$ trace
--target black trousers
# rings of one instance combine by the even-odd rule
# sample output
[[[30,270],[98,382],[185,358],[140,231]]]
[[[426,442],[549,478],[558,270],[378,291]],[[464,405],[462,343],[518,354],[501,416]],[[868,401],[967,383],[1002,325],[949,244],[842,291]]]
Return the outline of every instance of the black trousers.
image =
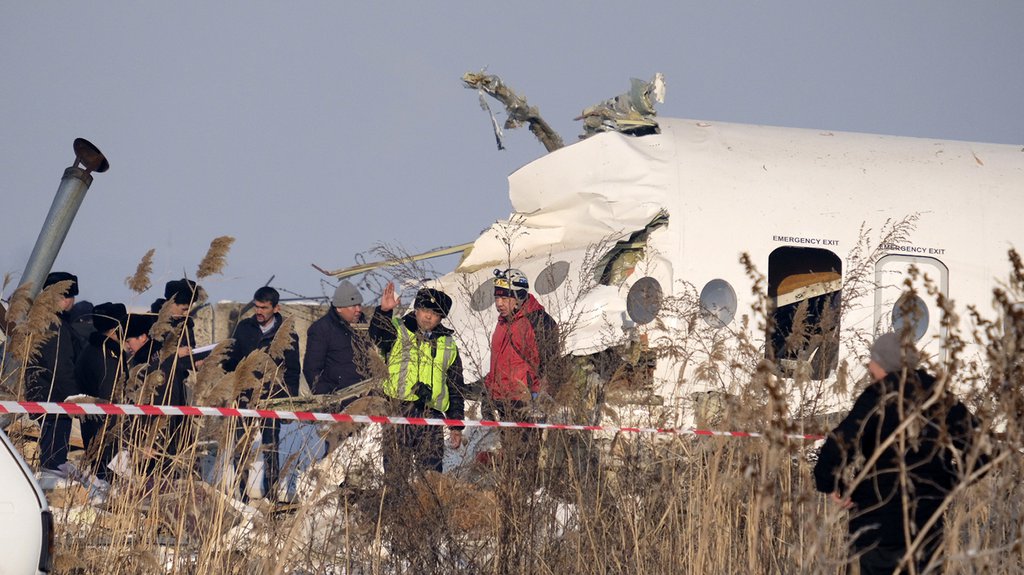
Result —
[[[439,426],[390,425],[383,428],[383,465],[386,473],[433,470],[441,473],[444,451],[444,441],[443,428]],[[398,409],[403,417],[444,418],[443,414],[432,409],[423,407],[416,402],[402,402]]]
[[[40,467],[44,469],[56,470],[62,464],[67,463],[70,446],[70,438],[72,430],[72,419],[65,415],[45,415],[40,422],[41,427],[40,438],[38,443]]]
[[[110,472],[107,466],[113,458],[116,452],[115,431],[116,426],[112,417],[99,418],[87,416],[80,419],[81,434],[87,458],[87,463],[91,466],[91,470],[99,479],[108,480]]]
[[[501,440],[502,450],[506,453],[511,464],[521,469],[529,469],[535,471],[538,465],[541,434],[539,429],[518,428],[502,428],[501,433]],[[498,400],[486,398],[484,405],[484,418],[494,415],[500,421],[528,422],[532,420],[529,404],[525,401],[513,400]]]
[[[861,575],[892,575],[900,564],[906,552],[906,547],[902,543],[897,545],[885,544],[879,544],[858,550],[860,571]],[[940,551],[943,540],[943,530],[941,524],[937,530],[933,527],[929,534],[928,538],[918,550],[916,557],[912,560],[916,566],[916,572],[920,574],[925,573],[925,569],[932,560]],[[909,562],[903,564],[902,573],[910,573]],[[941,572],[941,565],[937,563],[933,568],[933,573]]]
[[[276,419],[262,419],[260,426],[260,434],[262,450],[264,457],[264,471],[262,489],[265,497],[271,500],[280,478],[280,459],[279,446],[281,421]],[[236,468],[245,460],[250,443],[240,444],[236,446],[234,461]],[[239,470],[243,488],[243,500],[246,498],[244,494],[244,487],[248,482],[248,466]],[[242,440],[245,435],[245,427],[240,424],[236,428],[236,438]]]

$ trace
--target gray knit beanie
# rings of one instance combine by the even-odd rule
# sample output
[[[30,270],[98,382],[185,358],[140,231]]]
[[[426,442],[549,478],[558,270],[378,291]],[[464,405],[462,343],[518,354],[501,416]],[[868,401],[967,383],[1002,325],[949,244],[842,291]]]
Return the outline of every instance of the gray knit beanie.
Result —
[[[360,292],[356,286],[346,280],[341,282],[336,289],[332,301],[333,307],[348,307],[362,304],[363,298]]]
[[[904,348],[899,338],[895,333],[889,332],[878,337],[872,346],[870,352],[870,358],[888,373],[900,371],[905,364],[910,369],[915,369],[919,362],[919,356],[917,350],[910,343]]]

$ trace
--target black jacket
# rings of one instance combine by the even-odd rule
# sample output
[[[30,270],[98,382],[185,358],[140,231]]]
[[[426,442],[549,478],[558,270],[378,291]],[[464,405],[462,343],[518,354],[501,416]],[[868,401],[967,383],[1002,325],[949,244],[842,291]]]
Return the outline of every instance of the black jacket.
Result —
[[[351,326],[340,318],[333,307],[324,316],[313,323],[307,331],[307,340],[303,366],[303,372],[312,392],[316,394],[332,393],[364,380],[369,376],[368,358],[366,352],[367,343],[364,337],[354,332]]]
[[[142,403],[151,403],[159,405],[185,405],[186,399],[185,380],[191,370],[195,369],[195,364],[191,355],[178,358],[176,353],[172,353],[161,362],[160,357],[163,344],[174,345],[178,340],[159,342],[151,338],[145,345],[132,355],[129,361],[129,369],[142,365],[147,367],[137,373],[136,377],[144,379],[151,374],[162,373],[163,383],[157,386],[151,397],[140,397],[136,399]]]
[[[460,354],[456,353],[455,359],[445,374],[445,383],[448,389],[449,397],[449,408],[444,417],[450,419],[464,419],[464,377]],[[370,338],[379,349],[384,358],[388,358],[398,336],[391,321],[393,313],[383,311],[378,305],[371,321],[369,331]],[[409,331],[429,340],[436,340],[443,336],[453,337],[453,331],[442,325],[438,325],[429,335],[419,332],[414,312],[405,315],[402,319],[403,324]],[[452,426],[453,429],[461,429],[461,426]]]
[[[264,333],[255,317],[249,317],[239,322],[233,334],[234,343],[223,366],[226,372],[234,371],[244,358],[257,349],[268,350],[284,321],[280,313],[274,315],[275,322],[273,328],[269,332]],[[293,331],[290,335],[290,346],[286,349],[282,360],[278,363],[278,367],[283,369],[282,378],[285,388],[263,390],[266,398],[274,398],[298,395],[301,372],[299,356],[299,341],[297,335]],[[257,374],[260,378],[263,374]]]
[[[857,399],[849,414],[827,437],[814,470],[816,489],[826,493],[837,491],[852,500],[849,528],[851,535],[866,527],[855,543],[860,548],[876,543],[902,545],[904,541],[903,509],[900,464],[905,464],[909,486],[908,514],[918,527],[922,527],[942,504],[945,497],[969,472],[954,464],[954,448],[966,459],[971,450],[978,422],[966,407],[950,393],[943,393],[932,406],[922,410],[921,405],[932,395],[935,379],[924,370],[909,373],[902,387],[899,374],[893,373],[869,386]],[[901,451],[898,438],[885,448],[861,482],[851,487],[847,482],[860,472],[863,465],[874,457],[879,446],[895,433],[901,422],[901,403],[903,414],[915,417],[904,434],[906,449]],[[976,467],[985,463],[989,458],[983,454],[974,462]],[[933,531],[942,532],[941,517]]]
[[[77,383],[75,376],[75,365],[81,350],[80,343],[73,331],[65,313],[61,313],[59,323],[53,329],[57,332],[40,347],[39,355],[26,365],[26,398],[32,401],[45,401],[62,402],[69,396],[81,393],[81,389]]]
[[[125,369],[125,357],[120,342],[108,338],[102,333],[94,332],[89,335],[89,343],[82,351],[77,361],[75,371],[77,381],[83,393],[104,400],[120,402],[122,390],[118,389],[117,398],[114,397],[116,388],[124,381]]]

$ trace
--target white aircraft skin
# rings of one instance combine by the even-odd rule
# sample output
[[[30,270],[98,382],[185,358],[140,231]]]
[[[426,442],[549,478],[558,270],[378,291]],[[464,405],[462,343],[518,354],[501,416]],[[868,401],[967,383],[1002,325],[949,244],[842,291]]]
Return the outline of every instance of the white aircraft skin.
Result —
[[[667,301],[693,302],[711,280],[725,280],[736,295],[736,312],[724,328],[697,321],[700,337],[729,339],[756,300],[739,256],[748,253],[754,266],[774,282],[771,288],[779,306],[842,289],[844,312],[837,356],[853,367],[861,364],[871,337],[892,329],[892,312],[911,264],[929,277],[964,316],[968,303],[993,316],[992,289],[1009,272],[1008,249],[1024,246],[1020,217],[1024,212],[1024,148],[1016,146],[660,118],[661,134],[639,137],[606,132],[541,157],[510,175],[510,196],[516,213],[482,233],[456,270],[435,282],[456,300],[448,323],[457,330],[469,381],[483,376],[488,368],[489,341],[497,316],[485,285],[494,268],[517,267],[525,272],[538,299],[561,324],[569,326],[565,352],[583,356],[642,335],[650,342],[694,342],[685,319],[663,307],[653,323],[627,314],[627,297],[635,283],[647,277],[656,279]],[[594,260],[665,213],[668,224],[651,229],[643,257],[623,282],[600,286],[593,272]],[[672,359],[658,359],[655,390],[670,404],[682,406],[693,392],[714,388],[728,390],[732,382],[704,383],[691,377],[702,350],[696,349],[687,367]],[[945,358],[936,300],[921,290],[929,321],[918,344],[937,361]],[[557,261],[568,263],[567,279],[553,290],[541,272]],[[906,224],[904,235],[883,242],[883,235],[900,221]],[[851,257],[864,239],[866,262],[859,268]],[[872,283],[859,297],[850,298],[852,284]],[[768,264],[772,253],[781,264],[773,271]],[[779,282],[788,274],[797,288]],[[868,272],[859,281],[854,270]]]

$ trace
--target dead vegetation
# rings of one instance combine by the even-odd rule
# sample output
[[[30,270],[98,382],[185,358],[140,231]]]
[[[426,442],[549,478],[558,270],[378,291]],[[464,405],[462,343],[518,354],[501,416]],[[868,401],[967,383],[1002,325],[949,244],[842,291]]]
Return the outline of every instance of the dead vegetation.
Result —
[[[84,477],[48,494],[58,522],[56,550],[58,573],[638,573],[836,573],[846,565],[845,513],[813,490],[811,445],[786,439],[787,432],[824,433],[833,392],[811,381],[806,370],[785,379],[765,356],[763,334],[769,325],[762,278],[747,261],[758,304],[725,330],[702,327],[697,292],[684,286],[665,302],[658,324],[673,314],[679,327],[670,337],[640,338],[608,352],[565,361],[553,400],[543,408],[548,421],[618,423],[625,407],[650,380],[649,362],[655,357],[674,357],[692,380],[679,381],[681,390],[692,384],[708,390],[688,399],[688,408],[700,426],[766,432],[763,439],[696,438],[667,435],[521,431],[467,432],[468,443],[501,445],[443,475],[409,468],[386,475],[380,467],[380,426],[319,427],[333,449],[323,461],[300,475],[290,503],[244,496],[248,489],[243,473],[258,453],[250,448],[260,432],[257,421],[200,419],[174,423],[171,418],[122,418],[104,440],[116,442],[123,455],[108,489],[98,489]],[[945,561],[935,573],[1018,573],[1024,566],[1021,492],[1024,396],[1024,307],[1024,264],[1012,251],[1010,276],[993,291],[1001,313],[991,319],[975,309],[963,320],[947,314],[952,354],[931,370],[954,383],[985,423],[989,447],[999,454],[988,475],[953,496],[947,514]],[[225,349],[219,348],[192,377],[193,397],[201,404],[235,406],[242,391],[266,389],[281,377],[272,366],[278,348],[248,356],[235,374],[226,374],[217,364]],[[15,292],[9,309],[24,319],[7,345],[15,360],[31,356],[55,304],[44,293],[32,303]],[[130,371],[123,385],[131,400],[150,397],[164,382],[161,370]],[[653,402],[632,411],[632,422],[655,427],[676,426],[679,413]],[[10,362],[2,367],[4,396],[19,396],[24,375]],[[388,414],[388,400],[377,397],[352,404],[349,413]],[[31,459],[35,440],[10,428],[16,442]],[[182,336],[161,314],[160,336],[171,342]],[[970,342],[985,350],[984,363],[959,352]],[[93,452],[73,454],[81,470],[91,470]],[[843,366],[839,391],[847,398],[854,388]],[[409,278],[423,278],[423,270],[407,270]],[[480,361],[469,348],[465,362]]]

